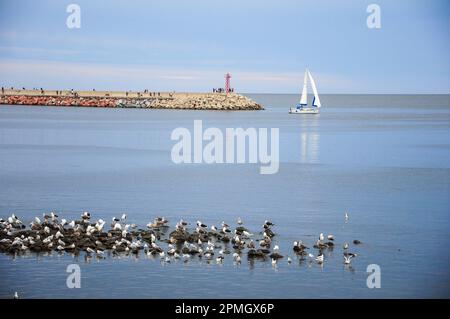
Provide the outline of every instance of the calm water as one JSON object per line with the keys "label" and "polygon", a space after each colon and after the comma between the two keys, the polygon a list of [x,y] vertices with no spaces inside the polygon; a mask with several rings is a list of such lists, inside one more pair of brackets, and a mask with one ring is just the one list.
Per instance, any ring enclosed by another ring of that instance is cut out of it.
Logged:
{"label": "calm water", "polygon": [[[273,219],[281,253],[294,257],[291,265],[282,259],[276,269],[268,262],[248,263],[245,257],[241,266],[235,266],[230,255],[222,265],[197,262],[161,264],[158,258],[150,259],[145,256],[86,261],[82,253],[78,258],[66,255],[12,257],[0,254],[0,296],[9,298],[16,290],[23,298],[52,297],[74,298],[94,297],[156,298],[237,297],[295,298],[324,297],[353,298],[369,297],[450,297],[450,96],[405,96],[327,95],[322,97],[324,108],[319,116],[289,115],[286,110],[299,98],[293,95],[249,95],[266,107],[266,111],[244,112],[229,112],[0,106],[0,216],[5,217],[14,211],[24,222],[51,210],[68,219],[76,218],[86,209],[96,218],[108,219],[127,211],[130,221],[143,226],[158,215],[166,216],[174,224],[180,217],[217,224],[223,220],[233,223],[239,215],[250,230],[257,231],[265,219]],[[194,119],[202,119],[204,127],[280,127],[280,169],[277,175],[259,175],[259,164],[176,165],[171,162],[171,130],[180,126],[192,128]],[[300,239],[311,245],[320,232],[335,234],[338,247],[327,255],[323,267],[305,262],[300,264],[291,251],[292,241]],[[350,269],[343,266],[341,243],[360,239],[364,244],[350,249],[358,254]],[[68,289],[66,267],[73,262],[80,264],[82,275],[81,289]],[[367,289],[366,266],[377,263],[381,268],[381,289]],[[350,215],[349,223],[343,223],[346,209]]]}

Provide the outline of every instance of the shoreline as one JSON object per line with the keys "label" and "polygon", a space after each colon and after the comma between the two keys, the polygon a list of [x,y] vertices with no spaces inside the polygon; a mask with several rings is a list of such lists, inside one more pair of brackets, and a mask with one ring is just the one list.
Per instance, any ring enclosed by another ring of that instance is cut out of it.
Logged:
{"label": "shoreline", "polygon": [[109,91],[85,91],[51,90],[37,90],[3,89],[0,98],[0,104],[17,105],[28,105],[78,107],[140,108],[151,109],[179,109],[202,110],[262,110],[265,108],[248,97],[235,93],[190,93],[168,92],[151,92],[147,91],[141,92]]}

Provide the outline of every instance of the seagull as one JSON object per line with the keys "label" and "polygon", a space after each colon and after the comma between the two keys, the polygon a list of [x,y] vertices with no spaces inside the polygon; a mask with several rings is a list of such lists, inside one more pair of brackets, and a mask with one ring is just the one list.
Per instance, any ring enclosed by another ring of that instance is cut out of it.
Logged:
{"label": "seagull", "polygon": [[287,261],[289,264],[292,262],[292,259],[289,257],[288,256]]}
{"label": "seagull", "polygon": [[86,249],[87,253],[95,253],[95,251],[91,248],[89,247]]}
{"label": "seagull", "polygon": [[351,263],[351,258],[354,256],[350,255],[346,256],[344,254],[344,264],[345,264],[347,265]]}
{"label": "seagull", "polygon": [[13,299],[19,299],[19,296],[17,290],[14,294]]}
{"label": "seagull", "polygon": [[76,227],[75,226],[75,222],[73,219],[68,225],[72,228]]}
{"label": "seagull", "polygon": [[264,224],[268,226],[273,226],[274,225],[271,221],[265,220]]}
{"label": "seagull", "polygon": [[273,249],[275,251],[279,251],[279,246],[277,245],[275,245]]}
{"label": "seagull", "polygon": [[277,259],[273,258],[272,259],[271,263],[273,267],[274,266],[277,264]]}
{"label": "seagull", "polygon": [[211,228],[212,231],[217,231],[217,229],[215,225],[212,225]]}
{"label": "seagull", "polygon": [[203,224],[201,221],[197,221],[197,226],[201,228],[207,228],[207,225]]}
{"label": "seagull", "polygon": [[347,212],[345,212],[345,221],[348,221],[349,220],[349,216]]}
{"label": "seagull", "polygon": [[222,263],[224,258],[222,255],[220,255],[216,258],[216,262],[218,263]]}
{"label": "seagull", "polygon": [[328,240],[334,241],[332,240],[334,240],[334,236],[331,234],[327,236]]}
{"label": "seagull", "polygon": [[321,254],[317,256],[315,260],[319,263],[322,263],[324,260],[324,256],[325,255]]}
{"label": "seagull", "polygon": [[323,233],[320,233],[319,238],[320,241],[323,241],[324,240],[324,236]]}
{"label": "seagull", "polygon": [[146,227],[151,229],[152,228],[158,227],[157,223],[155,223],[149,222],[146,226]]}
{"label": "seagull", "polygon": [[204,257],[207,259],[211,259],[212,258],[212,254],[208,252],[204,254]]}
{"label": "seagull", "polygon": [[347,242],[346,241],[343,245],[343,249],[346,250],[350,247],[349,246]]}
{"label": "seagull", "polygon": [[45,244],[50,243],[53,239],[53,237],[55,236],[51,235],[41,241]]}
{"label": "seagull", "polygon": [[242,225],[243,223],[240,217],[238,217],[237,222],[238,225]]}
{"label": "seagull", "polygon": [[41,220],[37,217],[35,217],[35,223],[37,224],[41,224]]}
{"label": "seagull", "polygon": [[179,224],[183,226],[187,226],[188,224],[188,222],[187,222],[182,219],[181,219],[179,223]]}
{"label": "seagull", "polygon": [[124,213],[123,215],[122,213],[121,220],[124,221],[127,219],[127,215]]}
{"label": "seagull", "polygon": [[243,235],[247,237],[250,237],[254,235],[254,234],[251,233],[247,231],[243,231]]}

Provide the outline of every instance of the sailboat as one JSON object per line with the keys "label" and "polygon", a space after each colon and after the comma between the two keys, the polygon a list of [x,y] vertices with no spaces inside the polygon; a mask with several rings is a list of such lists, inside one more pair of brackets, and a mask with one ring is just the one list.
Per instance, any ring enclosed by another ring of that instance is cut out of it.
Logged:
{"label": "sailboat", "polygon": [[[299,103],[295,107],[291,107],[289,111],[290,114],[318,114],[320,109],[321,105],[315,82],[311,74],[307,68],[304,75],[304,81],[301,98]],[[312,91],[313,89],[314,96],[311,107],[308,107],[307,98],[308,92],[307,86],[308,82],[308,78],[311,83]]]}

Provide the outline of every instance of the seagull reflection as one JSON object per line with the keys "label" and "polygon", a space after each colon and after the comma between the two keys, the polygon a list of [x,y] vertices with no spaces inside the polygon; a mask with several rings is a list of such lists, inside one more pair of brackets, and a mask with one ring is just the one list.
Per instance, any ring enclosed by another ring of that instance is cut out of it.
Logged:
{"label": "seagull reflection", "polygon": [[344,268],[347,272],[348,271],[352,273],[355,273],[355,270],[351,264],[344,264]]}

